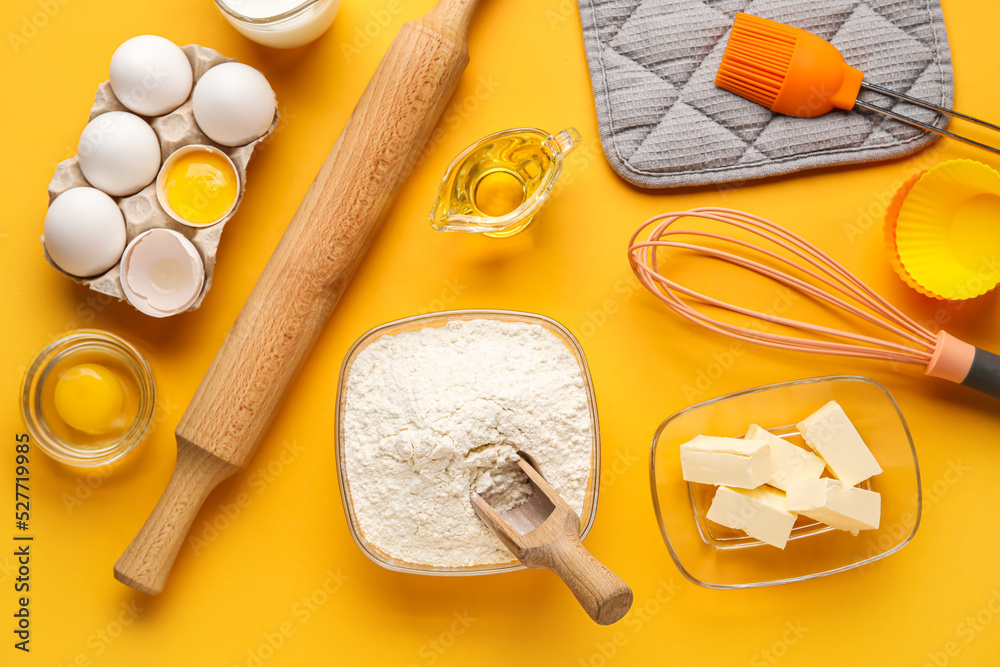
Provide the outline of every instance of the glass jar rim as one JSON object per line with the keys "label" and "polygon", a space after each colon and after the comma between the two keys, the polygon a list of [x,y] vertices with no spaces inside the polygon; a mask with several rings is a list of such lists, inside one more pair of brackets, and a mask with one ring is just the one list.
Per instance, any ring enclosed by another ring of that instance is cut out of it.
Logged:
{"label": "glass jar rim", "polygon": [[243,14],[237,11],[230,5],[228,0],[214,0],[217,7],[226,15],[238,21],[249,24],[258,25],[267,25],[277,23],[293,18],[301,14],[313,6],[329,0],[304,0],[290,9],[280,13],[264,17],[251,17]]}

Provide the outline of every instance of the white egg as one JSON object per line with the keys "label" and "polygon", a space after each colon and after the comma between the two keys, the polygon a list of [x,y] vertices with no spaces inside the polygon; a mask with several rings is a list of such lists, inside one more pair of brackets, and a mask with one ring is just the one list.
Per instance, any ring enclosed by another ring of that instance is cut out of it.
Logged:
{"label": "white egg", "polygon": [[126,242],[126,231],[124,218],[116,203],[106,194],[91,187],[77,187],[63,192],[50,205],[45,217],[42,241],[52,261],[63,270],[75,276],[86,277],[102,274],[113,267],[121,256]]}
{"label": "white egg", "polygon": [[77,154],[80,168],[84,176],[91,185],[113,196],[125,196],[135,194],[154,180],[160,165],[160,147],[158,138],[147,122],[132,113],[113,111],[102,114],[90,121],[81,134]]}
{"label": "white egg", "polygon": [[238,146],[247,144],[263,135],[271,125],[276,111],[276,97],[265,77],[258,70],[240,63],[230,62],[220,64],[207,71],[196,84],[192,96],[193,113],[198,126],[213,141],[226,146]]}
{"label": "white egg", "polygon": [[131,38],[120,45],[111,58],[109,69],[111,89],[125,107],[136,113],[147,116],[157,116],[171,112],[184,103],[191,91],[193,80],[192,68],[184,52],[170,40],[154,35],[142,35]]}
{"label": "white egg", "polygon": [[180,233],[164,228],[154,228],[136,237],[125,249],[121,262],[121,280],[123,291],[131,304],[142,313],[155,317],[165,317],[187,310],[194,303],[201,291],[206,276],[203,261],[192,243]]}

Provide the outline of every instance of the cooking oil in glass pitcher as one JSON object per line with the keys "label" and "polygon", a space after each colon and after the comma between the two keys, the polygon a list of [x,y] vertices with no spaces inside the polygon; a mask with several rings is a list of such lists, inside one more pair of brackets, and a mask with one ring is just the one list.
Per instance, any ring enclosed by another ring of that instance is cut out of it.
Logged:
{"label": "cooking oil in glass pitcher", "polygon": [[431,212],[430,221],[433,228],[438,231],[483,233],[493,237],[507,237],[522,231],[548,198],[561,171],[564,156],[582,140],[575,128],[568,128],[554,136],[536,128],[517,128],[489,135],[463,151],[453,162],[444,176]]}

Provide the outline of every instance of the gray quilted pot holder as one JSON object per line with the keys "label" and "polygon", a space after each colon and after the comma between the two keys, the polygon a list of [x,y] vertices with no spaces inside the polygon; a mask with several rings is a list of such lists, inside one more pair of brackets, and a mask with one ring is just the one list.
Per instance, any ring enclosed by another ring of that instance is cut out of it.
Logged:
{"label": "gray quilted pot holder", "polygon": [[[788,118],[714,86],[714,80],[737,10],[806,29],[830,41],[851,65],[865,73],[865,81],[946,107],[953,106],[953,72],[941,7],[936,0],[579,0],[582,25],[604,151],[613,168],[630,183],[649,188],[700,185],[766,177],[811,168],[882,160],[912,153],[933,141],[937,136],[873,113],[837,110],[813,119]],[[947,121],[924,109],[865,92],[861,99],[943,128]]]}

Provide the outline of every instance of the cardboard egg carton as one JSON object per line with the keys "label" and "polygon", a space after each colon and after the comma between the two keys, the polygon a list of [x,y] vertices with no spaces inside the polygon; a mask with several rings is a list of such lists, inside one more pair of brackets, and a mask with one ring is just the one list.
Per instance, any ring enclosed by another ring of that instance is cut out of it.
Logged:
{"label": "cardboard egg carton", "polygon": [[[208,227],[196,228],[184,225],[172,219],[158,203],[155,180],[135,195],[114,198],[125,218],[127,244],[144,231],[155,228],[166,228],[176,231],[192,242],[203,260],[206,274],[201,292],[188,310],[196,310],[210,288],[219,241],[228,219]],[[179,108],[163,116],[142,118],[148,121],[160,141],[160,164],[180,147],[192,144],[202,144],[217,147],[232,160],[238,174],[240,185],[234,210],[238,210],[246,185],[246,168],[256,145],[270,134],[278,124],[278,112],[266,133],[251,143],[236,147],[223,146],[212,141],[202,133],[194,119],[190,95]],[[45,250],[45,256],[50,265],[71,279],[95,291],[127,301],[120,281],[120,262],[102,275],[85,278],[73,276],[60,269]],[[49,204],[63,192],[75,187],[90,186],[79,166],[77,157],[73,156],[58,165],[48,186]],[[188,45],[181,48],[192,65],[194,84],[207,71],[218,64],[237,61],[208,48],[197,45]],[[110,111],[130,111],[115,96],[108,80],[99,85],[88,120]]]}

